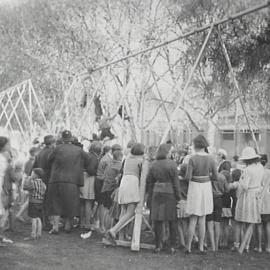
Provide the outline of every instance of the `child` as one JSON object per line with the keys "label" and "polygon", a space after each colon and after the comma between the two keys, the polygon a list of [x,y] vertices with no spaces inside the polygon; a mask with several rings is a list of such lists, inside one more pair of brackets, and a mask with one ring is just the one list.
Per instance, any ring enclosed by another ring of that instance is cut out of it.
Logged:
{"label": "child", "polygon": [[[104,183],[102,189],[102,203],[104,207],[104,217],[103,224],[107,223],[105,222],[108,217],[110,208],[111,208],[113,204],[113,200],[111,197],[113,192],[117,187],[117,182],[116,178],[120,171],[122,166],[122,162],[123,154],[121,150],[117,150],[113,152],[113,159],[111,163],[109,164],[105,170],[104,177]],[[111,226],[113,225],[112,223]]]}
{"label": "child", "polygon": [[180,183],[180,200],[177,205],[177,211],[178,229],[180,241],[180,247],[184,247],[186,246],[185,233],[188,229],[188,220],[189,216],[186,212],[186,206],[187,194],[189,182],[184,178],[186,173],[187,166],[186,164],[182,164],[180,168],[179,177]]}
{"label": "child", "polygon": [[217,181],[212,181],[213,202],[214,206],[213,213],[209,215],[206,216],[207,224],[212,251],[218,251],[219,247],[220,231],[221,231],[220,226],[220,224],[222,220],[222,216],[223,198],[224,194],[229,191],[229,187],[225,177],[223,174],[219,173],[218,176]]}
{"label": "child", "polygon": [[[232,198],[229,192],[227,192],[223,195],[222,202],[223,200],[222,211],[222,227],[221,232],[222,230],[222,236],[220,246],[224,247],[222,248],[227,248],[228,246],[229,235],[229,231],[231,223],[232,214],[231,203]],[[232,182],[230,173],[228,170],[224,170],[220,172],[225,176],[227,184],[228,184]]]}
{"label": "child", "polygon": [[40,238],[42,234],[42,221],[41,223],[42,215],[43,203],[46,187],[42,180],[44,173],[43,169],[39,168],[35,168],[32,172],[31,177],[27,179],[24,183],[24,189],[29,191],[29,199],[28,214],[32,219],[32,229],[31,236],[24,239],[27,240],[34,240]]}

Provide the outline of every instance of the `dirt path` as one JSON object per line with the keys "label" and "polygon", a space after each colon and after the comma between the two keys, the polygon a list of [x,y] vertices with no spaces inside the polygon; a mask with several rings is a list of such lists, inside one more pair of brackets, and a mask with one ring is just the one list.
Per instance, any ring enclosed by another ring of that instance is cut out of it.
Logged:
{"label": "dirt path", "polygon": [[15,241],[15,243],[4,248],[0,248],[0,270],[84,270],[109,270],[119,270],[164,269],[168,270],[173,269],[180,269],[185,270],[192,269],[196,270],[203,269],[213,270],[222,269],[231,269],[235,270],[242,269],[248,270],[255,269],[270,269],[270,255],[264,254],[260,255],[252,252],[241,257],[229,251],[222,251],[216,256],[209,254],[205,256],[195,255],[186,256],[180,251],[172,256],[165,253],[157,255],[149,251],[143,250],[138,253],[133,253],[127,248],[118,248],[104,247],[101,243],[101,238],[98,234],[87,240],[81,240],[79,237],[79,231],[75,231],[70,234],[62,233],[56,236],[49,235],[45,232],[41,241],[27,242],[22,239],[28,235],[30,230],[30,226],[16,224],[15,232],[10,235]]}

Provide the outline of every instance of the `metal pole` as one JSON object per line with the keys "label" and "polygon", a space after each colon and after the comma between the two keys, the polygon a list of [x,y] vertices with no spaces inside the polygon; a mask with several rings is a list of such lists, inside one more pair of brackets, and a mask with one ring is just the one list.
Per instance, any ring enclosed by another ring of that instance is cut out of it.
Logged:
{"label": "metal pole", "polygon": [[206,47],[209,40],[214,27],[214,25],[213,23],[206,37],[202,46],[199,54],[196,60],[191,72],[185,85],[183,90],[182,94],[178,100],[177,104],[173,112],[172,112],[170,120],[168,125],[166,129],[162,138],[161,143],[164,143],[166,140],[166,138],[171,128],[172,123],[175,119],[179,109],[179,106],[181,106],[184,100],[184,98],[190,83],[192,79],[196,69],[200,62],[202,56],[204,52]]}
{"label": "metal pole", "polygon": [[238,82],[236,79],[231,63],[226,46],[218,30],[218,35],[219,41],[222,47],[223,53],[225,57],[228,67],[232,77],[233,83],[237,92],[238,97],[243,111],[245,117],[250,131],[252,136],[253,141],[254,141],[257,152],[259,153],[259,147],[257,143],[256,138],[250,124],[244,104],[241,94],[241,91],[239,87]]}
{"label": "metal pole", "polygon": [[169,40],[154,46],[144,49],[132,54],[130,54],[117,60],[110,62],[82,73],[78,74],[77,73],[77,77],[87,75],[90,73],[92,73],[108,67],[112,65],[116,64],[127,59],[132,58],[137,56],[159,48],[188,37],[196,33],[202,32],[212,27],[212,25],[217,26],[225,23],[231,20],[233,20],[244,16],[254,12],[258,11],[267,7],[270,5],[270,1],[267,1],[266,3],[258,5],[240,12],[227,17],[223,19],[217,21],[212,24],[208,24],[199,28],[190,31],[185,34],[181,35],[176,38]]}

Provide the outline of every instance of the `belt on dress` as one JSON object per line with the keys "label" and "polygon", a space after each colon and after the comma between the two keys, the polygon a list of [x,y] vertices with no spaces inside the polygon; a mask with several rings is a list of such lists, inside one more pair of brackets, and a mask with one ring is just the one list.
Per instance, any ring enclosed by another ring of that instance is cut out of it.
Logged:
{"label": "belt on dress", "polygon": [[260,187],[259,186],[255,186],[253,187],[248,187],[248,191],[250,189],[260,189]]}
{"label": "belt on dress", "polygon": [[210,181],[210,177],[208,176],[193,176],[191,180],[191,181],[201,183],[205,183]]}
{"label": "belt on dress", "polygon": [[174,194],[174,191],[171,183],[155,183],[154,185],[153,192],[156,193],[161,193]]}

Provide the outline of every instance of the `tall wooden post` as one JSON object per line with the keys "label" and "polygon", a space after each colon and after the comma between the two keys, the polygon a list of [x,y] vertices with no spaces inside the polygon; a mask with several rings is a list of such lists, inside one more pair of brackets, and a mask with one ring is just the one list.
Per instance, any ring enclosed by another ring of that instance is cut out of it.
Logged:
{"label": "tall wooden post", "polygon": [[171,117],[167,127],[164,133],[162,138],[161,143],[164,143],[171,128],[172,124],[175,119],[177,115],[179,110],[179,106],[181,106],[184,100],[184,98],[188,89],[189,86],[197,67],[199,64],[202,56],[204,52],[209,40],[214,27],[214,24],[212,24],[208,33],[201,48],[200,52],[193,66],[192,70],[184,87],[182,94],[179,98],[176,106],[172,114],[171,113]]}
{"label": "tall wooden post", "polygon": [[257,141],[251,126],[250,123],[244,104],[241,93],[240,88],[236,79],[236,77],[234,73],[228,53],[226,46],[219,32],[217,31],[218,33],[219,41],[222,47],[223,53],[225,57],[232,79],[233,83],[237,92],[238,97],[243,111],[245,117],[253,140],[255,144],[255,147],[258,153],[259,153],[259,147],[257,143]]}

